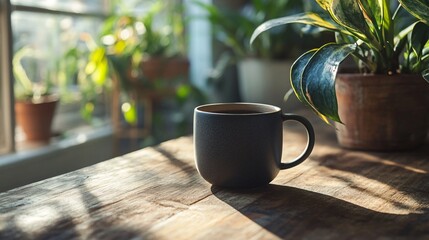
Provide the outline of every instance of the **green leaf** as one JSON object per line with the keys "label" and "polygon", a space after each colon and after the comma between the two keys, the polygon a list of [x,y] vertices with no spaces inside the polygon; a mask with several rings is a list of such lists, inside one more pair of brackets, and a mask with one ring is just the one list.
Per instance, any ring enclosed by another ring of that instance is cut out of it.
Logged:
{"label": "green leaf", "polygon": [[291,67],[291,75],[290,79],[292,88],[297,98],[307,106],[311,107],[314,112],[324,121],[329,124],[329,122],[327,118],[322,114],[315,109],[307,100],[304,93],[302,86],[302,76],[305,68],[311,58],[317,50],[318,49],[314,49],[307,52],[302,55],[295,61]]}
{"label": "green leaf", "polygon": [[335,79],[338,69],[339,64],[350,54],[355,51],[357,46],[354,44],[342,44],[328,43],[317,50],[311,58],[304,70],[302,76],[302,86],[306,99],[315,110],[324,116],[338,122],[341,122],[338,112],[338,108],[335,89]]}
{"label": "green leaf", "polygon": [[395,36],[394,41],[395,48],[394,48],[396,52],[400,52],[402,48],[399,47],[403,45],[406,43],[407,38],[406,38],[408,34],[412,31],[414,27],[417,22],[416,22],[407,27],[402,30]]}
{"label": "green leaf", "polygon": [[372,23],[374,29],[372,30],[376,33],[382,23],[381,11],[380,8],[379,1],[367,0],[359,0],[358,3],[360,4],[362,11],[364,17],[371,23]]}
{"label": "green leaf", "polygon": [[96,70],[93,72],[92,76],[92,80],[99,86],[103,86],[105,83],[108,76],[108,63],[106,58],[104,58],[104,59],[99,62],[98,62]]}
{"label": "green leaf", "polygon": [[327,29],[333,31],[342,31],[343,29],[331,22],[328,16],[310,12],[308,13],[302,13],[284,17],[269,20],[263,23],[256,28],[251,37],[250,43],[253,43],[256,38],[262,33],[272,28],[283,25],[293,23],[298,23],[315,26]]}
{"label": "green leaf", "polygon": [[329,11],[330,7],[332,3],[332,0],[316,0],[317,4],[318,3],[320,7],[326,11]]}
{"label": "green leaf", "polygon": [[31,56],[35,54],[34,50],[27,46],[25,46],[16,52],[13,58],[13,70],[14,76],[16,80],[22,88],[22,94],[24,95],[28,95],[32,96],[33,94],[33,83],[28,76],[26,72],[24,67],[21,62],[25,57]]}
{"label": "green leaf", "polygon": [[422,53],[423,49],[429,38],[429,27],[422,23],[423,22],[418,22],[414,27],[412,32],[411,35],[411,42],[412,48],[414,52],[418,57],[420,60]]}
{"label": "green leaf", "polygon": [[399,0],[399,1],[404,8],[410,13],[417,18],[426,24],[429,25],[429,1],[427,0]]}
{"label": "green leaf", "polygon": [[185,84],[179,86],[176,92],[176,96],[180,99],[185,99],[191,94],[192,90],[191,86],[187,85],[183,85]]}
{"label": "green leaf", "polygon": [[355,33],[359,38],[363,39],[367,39],[367,37],[370,33],[369,29],[362,12],[357,1],[355,0],[333,0],[331,3],[331,7],[330,12],[334,20],[339,24],[344,26],[351,32]]}
{"label": "green leaf", "polygon": [[390,9],[391,5],[389,0],[379,0],[382,11],[382,21],[381,25],[382,29],[382,38],[381,42],[387,44],[383,47],[386,49],[387,55],[387,56],[391,56],[393,52],[394,44],[393,45],[395,31],[394,30],[394,23],[392,18]]}
{"label": "green leaf", "polygon": [[107,57],[108,61],[113,68],[114,72],[116,75],[121,85],[121,88],[125,90],[129,90],[131,86],[130,86],[127,72],[129,68],[129,64],[131,60],[129,56],[109,55],[107,55]]}
{"label": "green leaf", "polygon": [[81,108],[80,112],[83,119],[89,122],[93,119],[92,118],[94,110],[95,107],[93,102],[86,102],[82,108]]}
{"label": "green leaf", "polygon": [[133,102],[126,102],[122,104],[121,108],[125,121],[133,126],[137,124],[137,111],[136,104]]}
{"label": "green leaf", "polygon": [[295,94],[300,101],[309,106],[310,105],[307,101],[304,94],[302,87],[302,76],[305,68],[311,58],[317,50],[318,49],[314,49],[307,52],[302,55],[292,64],[291,69],[291,75],[290,79],[292,88],[294,90]]}
{"label": "green leaf", "polygon": [[423,78],[429,83],[429,68],[427,69],[425,69],[422,73]]}

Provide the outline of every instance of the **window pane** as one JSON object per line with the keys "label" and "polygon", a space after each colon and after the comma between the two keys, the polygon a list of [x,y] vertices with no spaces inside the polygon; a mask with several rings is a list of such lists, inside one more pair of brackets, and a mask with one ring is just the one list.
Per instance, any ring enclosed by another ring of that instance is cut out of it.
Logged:
{"label": "window pane", "polygon": [[[53,130],[55,134],[61,134],[69,130],[86,123],[80,115],[80,103],[79,98],[81,95],[76,86],[76,71],[78,66],[71,64],[65,60],[66,54],[72,49],[88,50],[89,39],[95,39],[95,35],[99,32],[99,28],[103,20],[99,17],[83,16],[72,16],[57,14],[39,13],[23,11],[13,11],[12,16],[13,46],[15,63],[20,52],[23,58],[18,58],[28,78],[34,83],[38,83],[43,87],[50,83],[53,91],[61,94],[61,100],[60,104],[57,108],[54,120]],[[17,132],[17,141],[19,142],[23,139],[18,127]],[[15,94],[18,98],[23,92],[17,91],[21,88],[15,88]],[[77,56],[73,55],[73,59],[84,58],[86,53]],[[107,117],[103,111],[94,117]],[[15,81],[19,81],[19,77],[15,74]],[[21,51],[24,49],[29,49],[29,51]]]}
{"label": "window pane", "polygon": [[[15,55],[24,48],[28,49],[19,62],[22,64],[26,74],[32,82],[43,84],[41,85],[51,84],[55,87],[63,87],[70,84],[73,80],[75,72],[70,71],[71,66],[69,66],[64,62],[64,58],[67,51],[75,48],[88,49],[84,45],[88,43],[88,38],[91,38],[91,34],[97,33],[102,20],[95,17],[75,17],[40,13],[18,12],[12,12],[13,41],[13,47]],[[18,97],[20,92],[15,92]]]}
{"label": "window pane", "polygon": [[[77,47],[80,42],[91,33],[96,33],[102,21],[101,19],[92,17],[73,17],[40,13],[18,12],[13,12],[12,16],[13,36],[13,47],[15,52],[24,47],[28,47],[32,49],[32,56],[28,56],[26,64],[27,74],[32,81],[44,81],[44,78],[49,77],[48,73],[57,75],[61,72],[54,73],[60,71],[65,69],[58,69],[59,66],[56,66],[61,60],[66,51],[73,47]],[[35,62],[30,60],[35,58]]]}

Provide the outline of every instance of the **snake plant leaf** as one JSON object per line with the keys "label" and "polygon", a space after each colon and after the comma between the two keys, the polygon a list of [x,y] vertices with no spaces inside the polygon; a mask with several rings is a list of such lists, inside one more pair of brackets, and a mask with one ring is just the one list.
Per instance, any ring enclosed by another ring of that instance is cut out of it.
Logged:
{"label": "snake plant leaf", "polygon": [[414,52],[418,57],[420,60],[422,53],[423,49],[429,38],[429,26],[426,25],[421,22],[418,22],[414,27],[412,32],[411,35],[411,46]]}
{"label": "snake plant leaf", "polygon": [[423,78],[429,83],[429,68],[427,69],[425,69],[422,73]]}
{"label": "snake plant leaf", "polygon": [[364,18],[368,20],[366,21],[372,24],[373,31],[377,31],[382,24],[382,20],[381,11],[379,3],[379,1],[367,0],[359,0],[358,3],[361,8]]}
{"label": "snake plant leaf", "polygon": [[302,55],[292,64],[291,69],[291,75],[290,79],[292,88],[297,98],[307,106],[311,107],[314,112],[324,121],[328,124],[330,124],[328,120],[324,115],[319,112],[306,100],[302,86],[302,75],[306,66],[310,60],[311,58],[317,50],[318,49],[314,49],[307,52]]}
{"label": "snake plant leaf", "polygon": [[386,38],[386,43],[388,43],[392,44],[391,42],[394,38],[395,31],[394,30],[394,25],[390,9],[391,5],[390,2],[392,1],[384,0],[385,1],[378,0],[379,3],[380,1],[381,13],[382,13],[381,18],[381,22],[382,20],[381,26],[383,30],[383,36],[385,40]]}
{"label": "snake plant leaf", "polygon": [[337,122],[341,122],[338,112],[338,107],[335,89],[335,79],[338,69],[339,64],[349,55],[355,51],[357,47],[356,44],[343,44],[329,43],[324,45],[316,51],[309,61],[304,70],[302,75],[301,84],[307,101],[317,112],[330,119]]}
{"label": "snake plant leaf", "polygon": [[405,44],[407,40],[407,36],[414,28],[417,23],[418,22],[416,22],[405,28],[396,35],[394,39],[395,51],[399,53],[399,51],[400,53],[402,48],[400,46]]}
{"label": "snake plant leaf", "polygon": [[429,0],[399,0],[399,1],[404,8],[410,13],[417,18],[426,24],[429,25]]}
{"label": "snake plant leaf", "polygon": [[302,75],[306,66],[310,60],[311,58],[317,50],[318,49],[314,49],[307,52],[302,55],[292,64],[291,69],[291,75],[290,80],[292,88],[294,91],[298,99],[306,105],[310,105],[309,104],[305,98],[304,91],[303,93],[302,86]]}
{"label": "snake plant leaf", "polygon": [[354,0],[331,0],[331,5],[329,11],[333,18],[338,24],[342,25],[361,39],[367,39],[367,36],[371,35],[370,31],[363,14],[359,6],[358,1]]}
{"label": "snake plant leaf", "polygon": [[341,27],[330,21],[329,15],[320,14],[309,12],[305,13],[301,13],[289,16],[273,19],[267,21],[258,26],[254,31],[251,37],[250,43],[253,43],[256,38],[262,33],[272,28],[283,25],[293,23],[299,23],[324,28],[328,30],[335,31],[345,31]]}
{"label": "snake plant leaf", "polygon": [[320,7],[326,11],[329,11],[332,1],[333,0],[316,0],[316,2]]}

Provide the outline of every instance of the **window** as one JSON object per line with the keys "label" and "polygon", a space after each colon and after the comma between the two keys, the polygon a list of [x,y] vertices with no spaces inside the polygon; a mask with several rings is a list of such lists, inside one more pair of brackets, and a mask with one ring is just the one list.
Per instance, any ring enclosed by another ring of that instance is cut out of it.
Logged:
{"label": "window", "polygon": [[[79,41],[89,33],[96,37],[105,18],[108,14],[122,8],[130,8],[138,13],[142,13],[147,10],[146,4],[156,2],[152,0],[132,1],[122,1],[122,5],[112,6],[117,1],[103,0],[51,0],[47,1],[31,0],[0,0],[1,5],[0,26],[0,75],[2,79],[0,86],[0,154],[12,152],[16,147],[19,151],[22,137],[19,127],[15,131],[14,122],[14,99],[12,79],[12,62],[14,54],[25,46],[29,46],[38,52],[22,62],[29,78],[33,81],[37,82],[49,77],[54,78],[58,81],[72,80],[71,85],[76,84],[76,78],[66,74],[74,74],[65,71],[63,66],[58,66],[59,60],[69,48],[83,43]],[[191,79],[198,87],[205,87],[205,80],[211,64],[211,58],[209,24],[200,19],[189,22],[189,42],[188,55],[191,61]],[[61,132],[67,129],[58,129],[66,125],[71,128],[76,127],[76,124],[84,122],[79,112],[79,107],[73,106],[64,106],[66,101],[62,101],[61,105],[56,114],[53,127],[55,132]],[[185,4],[189,15],[198,15],[200,8],[194,6],[191,0],[176,1]],[[67,123],[54,124],[63,120]]]}
{"label": "window", "polygon": [[[76,46],[83,35],[88,33],[97,34],[102,21],[108,13],[108,0],[93,0],[89,1],[79,0],[52,0],[48,1],[28,0],[0,0],[0,114],[0,154],[8,153],[20,148],[20,144],[14,144],[22,139],[19,128],[15,132],[14,121],[14,94],[12,61],[15,53],[24,47],[28,47],[34,50],[22,63],[26,73],[32,82],[39,82],[47,78],[55,79],[56,84],[62,81],[68,81],[67,88],[73,89],[73,73],[67,71],[67,66],[58,64],[66,51]],[[64,132],[64,125],[69,128],[76,127],[77,122],[84,123],[79,113],[79,103],[75,101],[75,107],[61,106],[57,110],[55,121],[63,121],[59,124],[54,123],[54,127],[63,129],[56,129]],[[73,102],[73,98],[69,98],[60,105],[66,105]],[[68,115],[63,117],[57,115]],[[63,119],[67,121],[65,125]],[[77,94],[69,94],[73,96]]]}

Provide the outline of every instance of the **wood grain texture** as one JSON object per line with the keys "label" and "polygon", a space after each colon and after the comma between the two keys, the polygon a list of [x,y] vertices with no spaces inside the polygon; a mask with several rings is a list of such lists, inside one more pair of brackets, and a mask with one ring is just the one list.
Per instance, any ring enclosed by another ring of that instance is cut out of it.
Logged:
{"label": "wood grain texture", "polygon": [[[167,142],[155,147],[147,148],[73,172],[22,187],[0,194],[0,239],[285,239],[429,239],[429,144],[416,151],[383,153],[351,151],[339,148],[336,142],[333,128],[323,124],[305,111],[315,126],[317,142],[311,158],[297,167],[282,171],[274,181],[266,187],[246,190],[222,189],[209,185],[199,176],[195,167],[192,137],[184,137]],[[292,159],[302,151],[305,140],[304,130],[300,126],[286,123],[283,160]]]}

